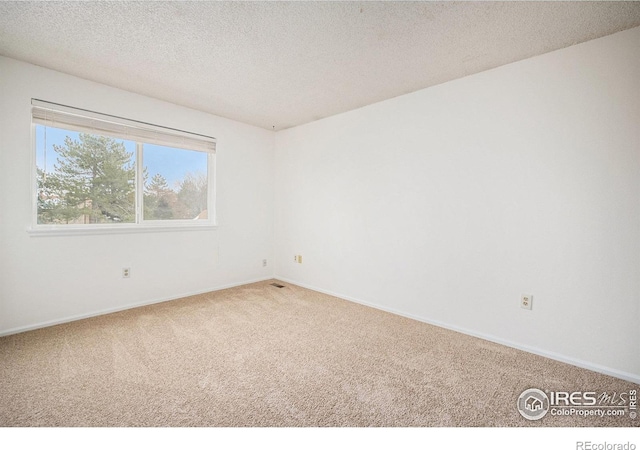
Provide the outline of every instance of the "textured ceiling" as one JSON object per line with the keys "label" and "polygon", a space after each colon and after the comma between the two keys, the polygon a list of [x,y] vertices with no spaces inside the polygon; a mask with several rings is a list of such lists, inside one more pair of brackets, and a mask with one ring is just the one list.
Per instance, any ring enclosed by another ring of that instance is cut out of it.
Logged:
{"label": "textured ceiling", "polygon": [[106,84],[269,129],[284,129],[413,91],[640,25],[640,2],[132,2],[37,2],[0,2],[0,54]]}

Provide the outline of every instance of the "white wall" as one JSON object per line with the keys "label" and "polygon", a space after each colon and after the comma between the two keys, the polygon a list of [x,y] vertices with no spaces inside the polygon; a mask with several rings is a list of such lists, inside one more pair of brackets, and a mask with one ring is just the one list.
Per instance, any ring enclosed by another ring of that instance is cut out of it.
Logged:
{"label": "white wall", "polygon": [[[271,132],[9,59],[0,56],[0,335],[78,317],[271,277],[272,265],[262,268],[262,259],[273,260],[273,182],[274,136]],[[32,97],[214,136],[218,139],[217,164],[217,211],[219,226],[216,230],[85,236],[32,237],[26,232],[31,222],[30,174],[31,168],[30,102]],[[132,264],[131,279],[121,279],[120,272],[123,263]]]}
{"label": "white wall", "polygon": [[[278,133],[276,137],[275,189],[276,277],[351,299],[640,382],[640,27],[631,30],[502,67]],[[520,293],[533,293],[533,311],[519,308]],[[303,254],[303,264],[293,263],[293,254]]]}

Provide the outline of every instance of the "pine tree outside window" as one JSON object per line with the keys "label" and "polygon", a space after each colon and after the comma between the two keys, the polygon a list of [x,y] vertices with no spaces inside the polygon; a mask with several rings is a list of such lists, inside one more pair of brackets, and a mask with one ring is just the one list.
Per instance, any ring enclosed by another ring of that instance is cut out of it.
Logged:
{"label": "pine tree outside window", "polygon": [[209,137],[37,100],[33,100],[32,105],[35,153],[35,180],[34,225],[31,231],[107,230],[145,228],[198,227],[215,225],[213,179],[215,151],[215,139]]}

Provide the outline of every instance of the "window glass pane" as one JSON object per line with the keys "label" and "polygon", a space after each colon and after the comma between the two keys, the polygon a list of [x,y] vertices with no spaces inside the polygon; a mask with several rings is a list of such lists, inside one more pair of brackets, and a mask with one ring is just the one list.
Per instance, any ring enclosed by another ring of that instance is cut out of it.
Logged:
{"label": "window glass pane", "polygon": [[207,162],[208,154],[201,152],[149,144],[144,144],[143,149],[144,173],[144,220],[200,220],[208,218],[207,203],[207,187],[208,183]]}
{"label": "window glass pane", "polygon": [[135,142],[87,133],[82,133],[36,124],[37,203],[37,224],[89,224],[112,223],[135,223]]}

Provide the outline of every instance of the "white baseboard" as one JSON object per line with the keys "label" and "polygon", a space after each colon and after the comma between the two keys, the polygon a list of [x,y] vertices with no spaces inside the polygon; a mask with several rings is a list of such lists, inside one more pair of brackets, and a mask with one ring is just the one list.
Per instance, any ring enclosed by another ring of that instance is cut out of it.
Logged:
{"label": "white baseboard", "polygon": [[274,278],[277,280],[336,297],[342,299],[374,308],[436,326],[503,345],[554,360],[614,377],[635,383],[640,385],[640,375],[622,371],[579,359],[541,349],[476,331],[437,321],[391,308],[375,304],[349,296],[295,281],[287,278],[275,275]]}
{"label": "white baseboard", "polygon": [[6,330],[0,331],[0,337],[52,326],[83,319],[112,313],[163,302],[175,300],[182,298],[221,290],[249,284],[273,279],[273,275],[272,276],[214,287],[199,291],[194,291],[168,297],[130,304],[113,308],[109,308],[91,312],[38,323]]}

